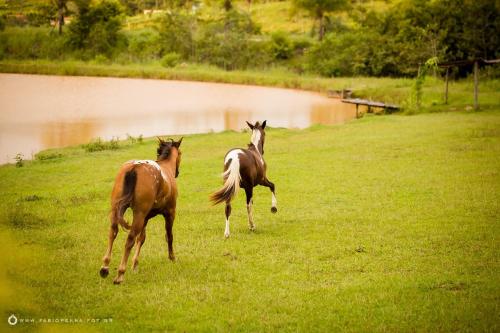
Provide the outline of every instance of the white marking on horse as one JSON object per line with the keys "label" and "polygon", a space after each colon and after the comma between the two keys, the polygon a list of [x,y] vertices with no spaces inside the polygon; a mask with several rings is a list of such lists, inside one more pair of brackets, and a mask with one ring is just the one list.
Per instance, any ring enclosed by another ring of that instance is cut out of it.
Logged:
{"label": "white marking on horse", "polygon": [[260,130],[256,129],[252,130],[251,142],[255,147],[257,151],[259,154],[260,160],[263,166],[264,163],[261,152],[260,153],[259,147],[259,143],[261,138],[261,134]]}
{"label": "white marking on horse", "polygon": [[[167,186],[167,190],[165,194],[167,196],[171,195],[170,194],[171,189],[169,185],[170,184],[166,175],[163,171],[159,164],[155,161],[151,160],[131,160],[133,161],[129,161],[129,163],[133,163],[135,165],[139,165],[143,164],[151,166],[159,171],[164,181]],[[157,184],[159,185],[160,182],[156,175],[157,174],[153,174]],[[153,191],[155,191],[155,189],[153,186]],[[156,199],[155,202],[156,204]]]}
{"label": "white marking on horse", "polygon": [[252,143],[257,149],[261,138],[261,134],[260,130],[256,129],[255,129],[253,130],[252,131],[251,141]]}
{"label": "white marking on horse", "polygon": [[239,159],[238,155],[241,154],[243,154],[243,151],[240,149],[234,149],[227,153],[227,154],[225,158],[224,163],[225,164],[231,159]]}
{"label": "white marking on horse", "polygon": [[230,236],[229,225],[229,218],[226,218],[226,223],[225,232],[224,236],[225,234],[225,238],[228,238]]}
{"label": "white marking on horse", "polygon": [[249,228],[252,232],[253,231],[255,230],[255,226],[253,220],[252,202],[251,200],[247,205],[248,220]]}
{"label": "white marking on horse", "polygon": [[276,197],[274,193],[272,193],[272,207],[275,207],[276,209],[277,201]]}
{"label": "white marking on horse", "polygon": [[[133,160],[132,163],[136,165],[144,164],[152,166],[157,169],[160,173],[165,182],[167,182],[167,178],[159,164],[155,161],[151,160]],[[155,178],[156,180],[156,175]]]}

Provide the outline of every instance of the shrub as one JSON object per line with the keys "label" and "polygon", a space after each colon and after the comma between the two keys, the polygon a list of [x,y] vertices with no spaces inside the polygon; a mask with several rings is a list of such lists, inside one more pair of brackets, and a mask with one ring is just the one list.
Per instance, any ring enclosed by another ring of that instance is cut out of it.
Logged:
{"label": "shrub", "polygon": [[15,158],[14,158],[16,162],[15,165],[15,166],[19,168],[19,167],[23,167],[24,163],[23,156],[24,158],[23,154],[19,153],[17,154],[16,154]]}
{"label": "shrub", "polygon": [[160,36],[158,32],[150,29],[144,29],[146,30],[130,32],[127,34],[128,46],[127,53],[130,60],[135,61],[148,61],[152,60],[159,59],[162,51],[162,47],[160,44]]}
{"label": "shrub", "polygon": [[19,59],[35,59],[39,58],[48,59],[60,59],[65,56],[64,43],[64,38],[48,28],[38,28],[28,27],[24,28],[14,27],[9,27],[0,33],[0,54],[4,54],[4,57]]}
{"label": "shrub", "polygon": [[129,134],[127,134],[127,140],[129,140],[131,144],[133,144],[137,143],[142,144],[143,142],[143,136],[142,134],[137,137],[135,137]]}
{"label": "shrub", "polygon": [[392,74],[394,64],[397,63],[394,59],[391,48],[387,46],[388,41],[382,36],[377,33],[363,30],[357,30],[339,34],[328,34],[323,41],[313,46],[307,53],[307,68],[311,71],[326,76],[342,76],[365,75],[388,75]]}
{"label": "shrub", "polygon": [[104,141],[100,138],[97,138],[97,139],[87,144],[82,145],[86,152],[93,152],[107,150],[115,150],[119,148],[118,138],[114,138],[109,141]]}
{"label": "shrub", "polygon": [[282,32],[274,32],[271,37],[271,52],[274,59],[282,60],[289,59],[292,55],[292,44],[286,34]]}
{"label": "shrub", "polygon": [[58,152],[44,151],[42,152],[40,152],[35,155],[35,159],[41,161],[51,160],[56,159],[63,157],[63,154]]}
{"label": "shrub", "polygon": [[177,66],[181,58],[180,55],[174,52],[172,52],[164,55],[160,61],[162,66],[168,68]]}

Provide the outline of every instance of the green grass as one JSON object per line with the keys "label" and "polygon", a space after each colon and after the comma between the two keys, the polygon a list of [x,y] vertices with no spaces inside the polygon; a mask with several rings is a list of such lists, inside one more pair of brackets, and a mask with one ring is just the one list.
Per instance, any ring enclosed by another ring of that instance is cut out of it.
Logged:
{"label": "green grass", "polygon": [[[402,104],[408,96],[414,83],[413,79],[396,78],[354,77],[325,78],[309,75],[300,75],[282,68],[277,68],[265,70],[227,71],[207,65],[181,64],[174,68],[165,68],[157,62],[125,64],[76,61],[21,60],[0,60],[0,72],[7,73],[21,73],[55,75],[92,76],[121,77],[197,81],[239,84],[267,86],[315,91],[325,94],[328,90],[353,89],[355,96],[390,103]],[[449,93],[449,105],[443,105],[444,81],[430,77],[426,81],[423,88],[423,105],[430,111],[452,111],[463,110],[473,104],[473,80],[465,80],[450,82]],[[498,105],[500,98],[500,79],[480,78],[480,104],[483,109],[491,109]]]}
{"label": "green grass", "polygon": [[[98,274],[107,239],[109,196],[116,172],[123,161],[135,158],[155,158],[155,141],[150,139],[141,144],[125,144],[119,149],[88,153],[80,146],[45,152],[46,158],[29,162],[19,169],[10,164],[0,167],[1,256],[0,299],[2,318],[14,313],[26,318],[113,318],[112,324],[20,325],[19,330],[49,329],[115,332],[131,331],[234,332],[296,331],[395,332],[498,332],[500,284],[499,280],[500,154],[500,110],[498,106],[489,111],[433,113],[411,116],[368,116],[341,126],[315,126],[305,130],[268,129],[265,155],[269,177],[277,186],[278,214],[270,214],[271,195],[266,188],[257,188],[254,199],[256,233],[248,232],[243,192],[234,201],[230,239],[224,240],[224,207],[212,207],[207,199],[210,192],[219,187],[222,159],[228,148],[247,144],[250,134],[231,132],[186,136],[182,145],[183,159],[178,180],[180,194],[174,232],[177,263],[168,262],[162,219],[156,218],[149,223],[147,240],[142,250],[138,272],[127,271],[124,284],[114,287],[111,276],[102,280]],[[114,274],[124,247],[125,234],[120,231],[113,252],[110,275]]]}
{"label": "green grass", "polygon": [[244,11],[249,12],[252,18],[261,28],[263,33],[267,33],[279,31],[283,31],[295,34],[310,34],[312,27],[313,29],[314,21],[307,14],[306,12],[301,12],[293,9],[292,3],[289,1],[281,1],[277,2],[271,2],[253,3],[250,7],[246,2],[239,3],[240,9]]}

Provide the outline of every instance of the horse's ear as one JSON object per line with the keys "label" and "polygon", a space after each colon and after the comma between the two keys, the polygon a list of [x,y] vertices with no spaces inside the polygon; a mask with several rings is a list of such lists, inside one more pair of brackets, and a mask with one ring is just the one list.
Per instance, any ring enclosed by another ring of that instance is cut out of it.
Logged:
{"label": "horse's ear", "polygon": [[266,121],[268,120],[264,120],[264,122],[263,122],[261,127],[263,128],[261,129],[265,129],[266,125]]}
{"label": "horse's ear", "polygon": [[180,140],[176,142],[174,141],[173,145],[178,148],[179,148],[183,139],[183,138],[182,136]]}
{"label": "horse's ear", "polygon": [[254,125],[253,125],[247,121],[246,122],[247,124],[250,128],[251,129],[253,130],[254,129]]}

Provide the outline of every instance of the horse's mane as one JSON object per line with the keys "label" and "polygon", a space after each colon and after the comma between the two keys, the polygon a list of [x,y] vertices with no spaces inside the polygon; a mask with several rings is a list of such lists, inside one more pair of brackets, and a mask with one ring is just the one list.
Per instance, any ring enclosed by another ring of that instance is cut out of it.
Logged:
{"label": "horse's mane", "polygon": [[174,140],[170,138],[166,140],[168,141],[160,141],[157,151],[158,160],[162,160],[167,159],[170,155],[171,149],[173,146]]}

